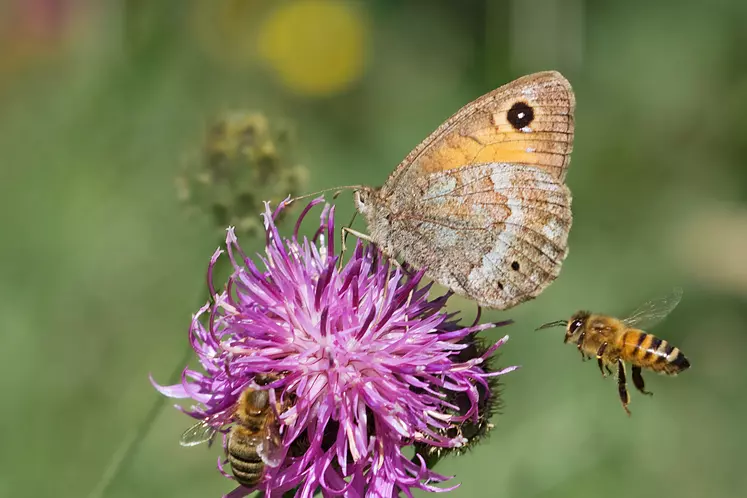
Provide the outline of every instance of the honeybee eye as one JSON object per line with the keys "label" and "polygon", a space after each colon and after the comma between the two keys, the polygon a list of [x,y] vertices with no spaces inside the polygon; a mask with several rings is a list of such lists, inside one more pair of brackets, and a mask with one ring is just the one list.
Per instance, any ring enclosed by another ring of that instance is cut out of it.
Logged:
{"label": "honeybee eye", "polygon": [[583,320],[579,319],[575,319],[571,324],[569,328],[570,333],[575,333],[583,324]]}

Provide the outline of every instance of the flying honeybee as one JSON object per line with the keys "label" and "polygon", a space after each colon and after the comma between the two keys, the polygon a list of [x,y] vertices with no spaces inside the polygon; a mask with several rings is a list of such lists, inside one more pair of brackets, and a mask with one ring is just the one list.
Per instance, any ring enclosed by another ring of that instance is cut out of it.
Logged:
{"label": "flying honeybee", "polygon": [[[271,405],[268,390],[248,388],[240,396],[233,413],[234,423],[229,432],[227,448],[227,456],[235,479],[244,486],[253,487],[259,483],[264,474],[266,466],[273,467],[279,466],[282,460],[281,444],[282,440],[276,416],[276,412]],[[207,418],[195,424],[184,432],[179,442],[183,446],[192,446],[212,440],[218,430]]]}
{"label": "flying honeybee", "polygon": [[611,316],[581,311],[574,314],[570,319],[551,322],[541,326],[537,330],[558,326],[566,326],[565,343],[570,342],[576,344],[584,360],[595,356],[602,375],[606,377],[605,369],[612,375],[611,365],[617,370],[618,393],[624,409],[630,415],[628,405],[630,400],[626,382],[625,362],[631,364],[633,385],[644,394],[653,394],[646,390],[641,372],[644,368],[659,373],[675,375],[689,368],[691,364],[681,351],[663,340],[640,329],[652,327],[668,315],[678,304],[682,296],[682,290],[678,288],[665,297],[645,303],[626,318],[620,319]]}

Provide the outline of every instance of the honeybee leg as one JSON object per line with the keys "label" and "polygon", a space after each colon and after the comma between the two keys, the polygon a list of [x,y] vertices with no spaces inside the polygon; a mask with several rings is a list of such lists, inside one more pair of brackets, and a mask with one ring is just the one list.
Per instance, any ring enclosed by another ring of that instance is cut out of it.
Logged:
{"label": "honeybee leg", "polygon": [[636,388],[642,393],[648,395],[653,395],[653,393],[645,390],[645,386],[644,381],[642,375],[641,368],[637,366],[632,366],[632,376],[633,382]]}
{"label": "honeybee leg", "polygon": [[[603,355],[607,347],[607,343],[605,341],[598,349],[596,355],[598,365],[601,373],[602,373],[603,377],[607,376],[604,370],[605,366],[603,360]],[[607,365],[607,369],[611,375],[611,372],[609,368]]]}
{"label": "honeybee leg", "polygon": [[630,399],[626,384],[626,377],[624,364],[622,360],[618,359],[618,393],[624,409],[630,417],[631,413],[627,407]]}
{"label": "honeybee leg", "polygon": [[585,331],[582,331],[579,336],[577,343],[577,347],[582,357],[582,361],[586,361],[587,360],[587,356],[583,350],[582,351],[582,346],[585,336]]}
{"label": "honeybee leg", "polygon": [[608,374],[611,375],[613,374],[613,372],[611,368],[610,369],[609,365],[605,365],[605,368]]}

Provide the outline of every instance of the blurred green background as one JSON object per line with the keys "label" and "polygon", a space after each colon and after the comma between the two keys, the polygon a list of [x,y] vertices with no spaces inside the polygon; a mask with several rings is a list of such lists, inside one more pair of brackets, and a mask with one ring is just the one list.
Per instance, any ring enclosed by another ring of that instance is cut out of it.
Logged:
{"label": "blurred green background", "polygon": [[[148,373],[165,383],[182,356],[190,317],[202,300],[205,268],[218,242],[209,216],[187,216],[173,185],[186,159],[202,147],[206,120],[222,110],[252,109],[295,124],[295,158],[309,169],[308,191],[345,184],[381,184],[408,151],[464,103],[529,71],[559,69],[573,83],[578,101],[576,145],[568,181],[575,198],[570,253],[559,279],[537,299],[505,312],[488,312],[486,319],[514,318],[510,339],[499,362],[524,366],[505,378],[505,408],[490,439],[463,458],[446,458],[437,469],[463,483],[451,496],[550,497],[735,497],[746,495],[747,349],[747,58],[747,3],[742,0],[593,2],[589,0],[443,0],[347,2],[331,0],[160,1],[4,0],[0,5],[0,293],[3,391],[0,496],[98,497],[107,482],[105,497],[219,496],[233,487],[214,470],[219,449],[181,448],[176,441],[191,420],[166,405],[130,462],[112,475],[118,458],[158,396],[148,382]],[[678,378],[646,376],[652,399],[633,391],[630,420],[621,409],[614,384],[562,342],[562,329],[533,333],[541,323],[567,317],[579,308],[621,314],[677,285],[685,287],[683,303],[654,332],[683,349],[694,366]],[[350,219],[353,203],[347,193],[337,202],[341,220]],[[475,307],[456,299],[470,319]]]}

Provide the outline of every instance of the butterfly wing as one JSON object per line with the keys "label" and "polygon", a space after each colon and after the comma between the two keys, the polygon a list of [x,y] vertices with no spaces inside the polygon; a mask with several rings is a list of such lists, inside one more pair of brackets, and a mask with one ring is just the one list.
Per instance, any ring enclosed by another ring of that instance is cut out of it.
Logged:
{"label": "butterfly wing", "polygon": [[481,305],[492,308],[506,309],[536,296],[556,278],[567,252],[567,238],[571,223],[571,198],[567,187],[546,171],[536,167],[509,163],[489,163],[421,177],[415,189],[426,192],[417,201],[420,207],[406,211],[392,219],[389,237],[399,241],[401,258],[416,267],[426,266],[430,277],[457,292],[475,300]]}
{"label": "butterfly wing", "polygon": [[396,189],[399,184],[415,177],[482,163],[509,163],[534,165],[546,170],[560,181],[565,180],[573,145],[575,97],[569,82],[559,72],[549,71],[525,76],[503,86],[467,104],[438,128],[406,157],[394,171],[382,189],[384,196]]}
{"label": "butterfly wing", "polygon": [[367,216],[373,239],[415,267],[426,266],[431,278],[487,307],[505,309],[536,296],[556,278],[567,252],[567,239],[571,224],[571,195],[564,183],[573,144],[575,99],[569,83],[558,72],[543,72],[521,78],[490,93],[465,106],[408,155],[373,199],[375,206]]}

